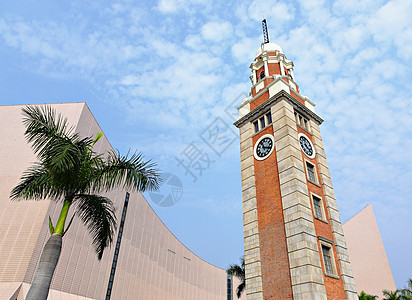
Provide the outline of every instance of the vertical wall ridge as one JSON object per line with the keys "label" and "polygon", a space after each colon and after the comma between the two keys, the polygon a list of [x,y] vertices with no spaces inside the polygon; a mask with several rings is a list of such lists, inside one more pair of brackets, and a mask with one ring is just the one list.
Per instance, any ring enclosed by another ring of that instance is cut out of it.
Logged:
{"label": "vertical wall ridge", "polygon": [[337,204],[327,163],[323,144],[320,132],[319,127],[315,122],[311,122],[314,146],[316,151],[320,177],[325,198],[326,206],[329,216],[333,236],[335,243],[335,247],[337,254],[342,279],[347,300],[357,300],[358,298],[356,290],[356,285],[355,283],[347,249],[341,221],[339,215]]}
{"label": "vertical wall ridge", "polygon": [[271,109],[273,123],[275,143],[279,173],[283,212],[285,222],[285,226],[293,295],[293,299],[327,299],[323,278],[323,274],[317,245],[316,234],[312,216],[310,203],[302,157],[298,147],[297,132],[293,108],[285,99],[280,99]]}
{"label": "vertical wall ridge", "polygon": [[240,133],[241,167],[243,215],[244,248],[246,291],[247,299],[250,300],[263,300],[262,283],[261,264],[260,251],[259,232],[257,216],[257,205],[255,179],[255,175],[253,163],[252,128],[250,123],[247,123],[239,128]]}

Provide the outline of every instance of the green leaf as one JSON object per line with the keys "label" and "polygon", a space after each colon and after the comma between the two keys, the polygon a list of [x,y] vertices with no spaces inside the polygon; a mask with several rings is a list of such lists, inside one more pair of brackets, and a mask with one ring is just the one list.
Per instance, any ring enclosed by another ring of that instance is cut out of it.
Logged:
{"label": "green leaf", "polygon": [[91,146],[92,148],[96,143],[104,134],[102,133],[98,133],[95,138]]}
{"label": "green leaf", "polygon": [[64,236],[70,227],[71,225],[75,214],[73,214],[72,218],[71,218],[69,223],[65,230],[64,231],[62,235],[62,238]]}
{"label": "green leaf", "polygon": [[49,224],[50,234],[53,234],[54,230],[54,226],[53,228],[51,217],[49,215]]}

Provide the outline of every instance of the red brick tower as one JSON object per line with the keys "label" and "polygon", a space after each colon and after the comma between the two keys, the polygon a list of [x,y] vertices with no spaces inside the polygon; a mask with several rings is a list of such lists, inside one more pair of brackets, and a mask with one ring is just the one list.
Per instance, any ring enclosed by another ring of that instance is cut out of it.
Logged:
{"label": "red brick tower", "polygon": [[252,73],[251,77],[252,85],[250,94],[238,108],[240,117],[235,123],[240,132],[241,163],[246,279],[247,300],[256,299],[358,299],[336,202],[320,133],[319,126],[323,121],[314,111],[315,104],[306,97],[301,95],[293,74],[293,63],[287,59],[279,46],[267,41],[258,50],[254,60],[250,66]]}

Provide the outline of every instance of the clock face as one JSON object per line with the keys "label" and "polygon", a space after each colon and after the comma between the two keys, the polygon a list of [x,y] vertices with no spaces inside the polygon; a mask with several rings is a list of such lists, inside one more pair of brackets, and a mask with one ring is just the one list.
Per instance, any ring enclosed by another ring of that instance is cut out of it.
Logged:
{"label": "clock face", "polygon": [[314,158],[315,154],[314,148],[313,145],[309,139],[309,138],[304,135],[304,134],[301,133],[298,135],[300,146],[303,152],[310,158]]}
{"label": "clock face", "polygon": [[263,136],[256,142],[254,149],[254,155],[257,160],[262,160],[268,157],[272,152],[274,148],[274,140],[272,135],[268,134],[267,134]]}

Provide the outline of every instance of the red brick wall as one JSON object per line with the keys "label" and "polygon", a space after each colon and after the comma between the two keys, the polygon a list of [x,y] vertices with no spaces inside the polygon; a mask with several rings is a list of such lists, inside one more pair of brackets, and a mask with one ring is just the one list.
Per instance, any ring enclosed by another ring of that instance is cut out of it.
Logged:
{"label": "red brick wall", "polygon": [[279,63],[268,63],[268,68],[270,77],[271,76],[276,74],[280,75],[281,74],[280,67]]}
{"label": "red brick wall", "polygon": [[250,103],[250,111],[251,111],[267,100],[269,99],[269,92],[267,91],[264,93],[253,101],[253,102]]}
{"label": "red brick wall", "polygon": [[[319,169],[316,157],[313,159],[308,158],[302,151],[302,158],[305,164],[305,173],[306,171],[306,166],[305,159],[314,165],[316,169],[319,186],[308,181],[308,190],[313,193],[322,198],[323,212],[324,210],[326,221],[327,219],[328,223],[323,222],[319,220],[314,217],[314,211],[312,199],[311,200],[312,212],[314,223],[316,235],[324,237],[328,239],[333,240],[333,236],[330,224],[328,213],[325,204],[325,199],[320,178]],[[337,279],[324,275],[324,279],[327,296],[328,299],[341,300],[346,299],[343,283],[341,277],[335,245],[333,244],[332,248],[334,253],[335,263],[339,279]],[[304,133],[313,143],[312,136],[307,132],[299,126],[297,126],[298,133]],[[321,254],[321,246],[318,240],[318,246],[319,254]],[[322,262],[322,266],[323,274],[325,273],[322,257],[320,257]]]}
{"label": "red brick wall", "polygon": [[[258,219],[260,249],[262,272],[263,295],[265,299],[293,299],[292,293],[290,271],[287,250],[285,230],[278,172],[276,156],[276,152],[274,150],[269,157],[262,161],[254,160]],[[273,127],[271,126],[252,138],[253,146],[262,135],[269,133],[273,135]]]}
{"label": "red brick wall", "polygon": [[305,105],[304,101],[291,89],[291,93],[290,93],[292,96],[293,97],[297,100],[304,105]]}

